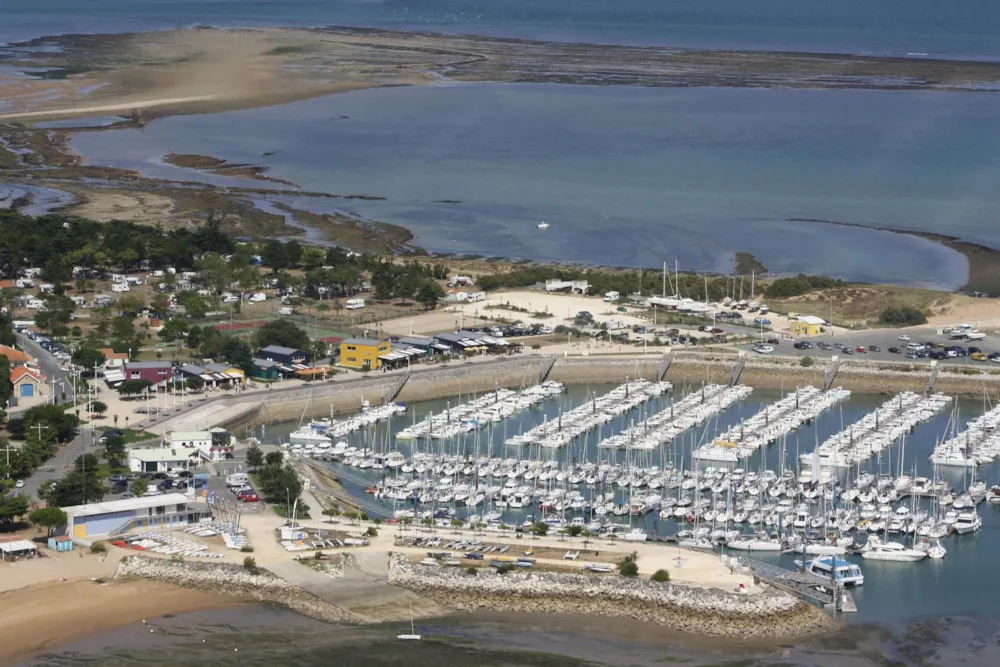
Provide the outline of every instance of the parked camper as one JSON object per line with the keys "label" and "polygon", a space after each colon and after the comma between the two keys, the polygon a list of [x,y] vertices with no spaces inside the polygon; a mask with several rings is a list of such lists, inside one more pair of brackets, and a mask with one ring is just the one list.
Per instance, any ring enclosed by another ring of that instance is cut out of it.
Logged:
{"label": "parked camper", "polygon": [[278,311],[279,315],[286,316],[290,316],[294,314],[294,308],[285,306],[287,307],[281,307]]}
{"label": "parked camper", "polygon": [[486,293],[482,291],[477,292],[472,292],[468,294],[467,300],[470,302],[478,302],[486,300]]}
{"label": "parked camper", "polygon": [[346,310],[352,310],[361,309],[365,307],[365,300],[362,298],[353,298],[347,300],[345,306]]}
{"label": "parked camper", "polygon": [[455,276],[449,280],[448,285],[449,287],[466,286],[472,286],[474,283],[473,278],[466,276]]}
{"label": "parked camper", "polygon": [[114,282],[111,287],[113,292],[123,293],[125,292],[129,292],[130,290],[128,283],[124,282]]}
{"label": "parked camper", "polygon": [[248,301],[255,303],[263,302],[267,298],[265,293],[261,292],[257,292],[248,297]]}
{"label": "parked camper", "polygon": [[249,476],[245,473],[235,473],[227,476],[226,479],[226,487],[232,488],[242,486],[249,486],[250,482]]}
{"label": "parked camper", "polygon": [[610,303],[614,303],[620,299],[620,293],[617,291],[608,291],[604,297],[604,301]]}

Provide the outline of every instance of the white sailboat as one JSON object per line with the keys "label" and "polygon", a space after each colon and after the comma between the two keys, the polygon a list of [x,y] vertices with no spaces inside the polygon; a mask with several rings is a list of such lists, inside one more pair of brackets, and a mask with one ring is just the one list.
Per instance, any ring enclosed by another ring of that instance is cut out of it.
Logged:
{"label": "white sailboat", "polygon": [[410,605],[411,625],[411,634],[401,634],[397,636],[398,639],[403,640],[421,640],[422,636],[415,633],[414,620],[412,610],[412,604]]}
{"label": "white sailboat", "polygon": [[549,228],[550,224],[543,221],[537,224],[537,226],[539,230],[545,230]]}

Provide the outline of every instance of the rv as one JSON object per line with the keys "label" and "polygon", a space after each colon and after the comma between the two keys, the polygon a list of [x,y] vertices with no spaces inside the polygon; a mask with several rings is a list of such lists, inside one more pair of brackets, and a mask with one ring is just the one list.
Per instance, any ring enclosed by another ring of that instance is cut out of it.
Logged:
{"label": "rv", "polygon": [[231,474],[226,477],[226,487],[232,488],[242,486],[247,486],[251,483],[248,475],[244,473],[234,473],[236,474]]}
{"label": "rv", "polygon": [[486,300],[486,293],[482,291],[477,292],[473,292],[468,294],[467,301],[472,302],[478,302]]}
{"label": "rv", "polygon": [[120,293],[129,292],[130,290],[128,283],[124,282],[114,282],[111,287],[112,291]]}
{"label": "rv", "polygon": [[472,286],[474,283],[473,278],[466,276],[455,276],[449,280],[448,285],[449,287],[466,286]]}
{"label": "rv", "polygon": [[604,301],[610,303],[614,303],[620,299],[620,293],[617,291],[608,291],[604,297]]}
{"label": "rv", "polygon": [[281,307],[278,311],[279,315],[286,316],[290,316],[294,314],[294,309],[291,307],[285,306],[287,307]]}
{"label": "rv", "polygon": [[347,300],[345,306],[346,310],[352,310],[361,309],[365,307],[365,300],[362,298],[353,298]]}

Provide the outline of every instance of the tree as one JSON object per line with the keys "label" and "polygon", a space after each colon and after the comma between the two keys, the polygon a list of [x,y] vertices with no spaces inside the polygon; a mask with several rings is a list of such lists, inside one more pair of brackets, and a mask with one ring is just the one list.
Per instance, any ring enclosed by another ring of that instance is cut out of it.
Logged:
{"label": "tree", "polygon": [[915,307],[909,306],[887,307],[881,315],[880,322],[887,325],[894,326],[913,326],[927,323],[927,319],[924,313]]}
{"label": "tree", "polygon": [[252,469],[257,469],[264,465],[264,458],[263,453],[259,446],[255,443],[250,445],[246,452],[246,464]]}
{"label": "tree", "polygon": [[534,534],[538,536],[544,536],[548,533],[549,527],[548,523],[542,522],[537,522],[532,526],[531,531]]}
{"label": "tree", "polygon": [[571,537],[576,537],[580,535],[583,531],[583,526],[577,525],[570,525],[568,528],[568,532]]}
{"label": "tree", "polygon": [[200,326],[190,326],[186,339],[186,346],[191,349],[197,349],[199,346],[201,341],[202,329]]}
{"label": "tree", "polygon": [[294,324],[291,320],[283,319],[277,319],[268,323],[256,331],[254,335],[254,343],[258,349],[271,345],[278,345],[295,349],[308,350],[309,338],[306,332]]}
{"label": "tree", "polygon": [[270,467],[271,466],[280,466],[283,461],[283,453],[280,451],[274,451],[266,454],[265,459],[265,465]]}
{"label": "tree", "polygon": [[174,342],[180,340],[185,339],[188,333],[189,327],[188,323],[185,319],[178,317],[172,317],[165,322],[157,335],[163,340],[167,342]]}
{"label": "tree", "polygon": [[421,285],[417,293],[416,299],[428,310],[433,309],[441,298],[444,298],[445,294],[443,288],[437,283],[431,280],[426,280]]}
{"label": "tree", "polygon": [[204,380],[199,377],[195,376],[190,376],[185,381],[185,387],[188,391],[195,392],[201,391],[205,384]]}
{"label": "tree", "polygon": [[142,497],[148,492],[150,481],[144,477],[138,477],[133,483],[132,491],[138,497]]}
{"label": "tree", "polygon": [[804,356],[800,361],[800,366],[806,368],[810,367],[814,365],[814,360],[808,356]]}
{"label": "tree", "polygon": [[275,272],[287,268],[291,265],[285,248],[285,244],[278,240],[270,240],[264,247],[261,252],[261,259],[263,264],[269,267]]}
{"label": "tree", "polygon": [[95,473],[100,463],[100,462],[97,456],[91,453],[86,453],[77,457],[74,461],[74,470],[87,474]]}
{"label": "tree", "polygon": [[94,401],[91,406],[92,412],[100,416],[102,416],[109,409],[106,403],[99,401]]}
{"label": "tree", "polygon": [[221,357],[228,363],[234,366],[245,369],[248,369],[253,359],[253,355],[249,344],[242,340],[234,337],[229,337],[223,341],[219,351]]}
{"label": "tree", "polygon": [[311,246],[303,249],[301,255],[300,262],[307,271],[313,269],[321,267],[324,263],[326,258],[326,253],[320,248]]}
{"label": "tree", "polygon": [[130,379],[121,383],[117,389],[118,393],[123,397],[135,396],[141,394],[154,384],[148,380],[142,379]]}
{"label": "tree", "polygon": [[75,470],[70,472],[54,484],[48,494],[49,501],[56,506],[64,507],[94,502],[102,500],[106,492],[106,488],[95,472],[83,473]]}
{"label": "tree", "polygon": [[0,498],[0,523],[7,523],[19,520],[28,513],[30,506],[29,498],[22,494]]}
{"label": "tree", "polygon": [[67,516],[65,512],[59,508],[50,506],[33,511],[28,516],[29,521],[33,524],[43,527],[47,529],[47,533],[50,537],[56,529],[67,524]]}
{"label": "tree", "polygon": [[628,577],[634,577],[638,575],[638,566],[636,562],[629,558],[627,558],[620,562],[618,567],[620,575]]}

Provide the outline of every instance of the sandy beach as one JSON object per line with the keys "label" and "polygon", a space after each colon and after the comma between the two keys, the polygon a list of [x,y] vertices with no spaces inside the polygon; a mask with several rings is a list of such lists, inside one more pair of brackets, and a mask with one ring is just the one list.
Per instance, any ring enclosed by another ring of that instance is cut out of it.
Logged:
{"label": "sandy beach", "polygon": [[0,665],[11,664],[78,638],[169,614],[225,607],[236,603],[230,598],[150,581],[117,581],[101,585],[88,579],[35,584],[0,594],[0,637]]}

